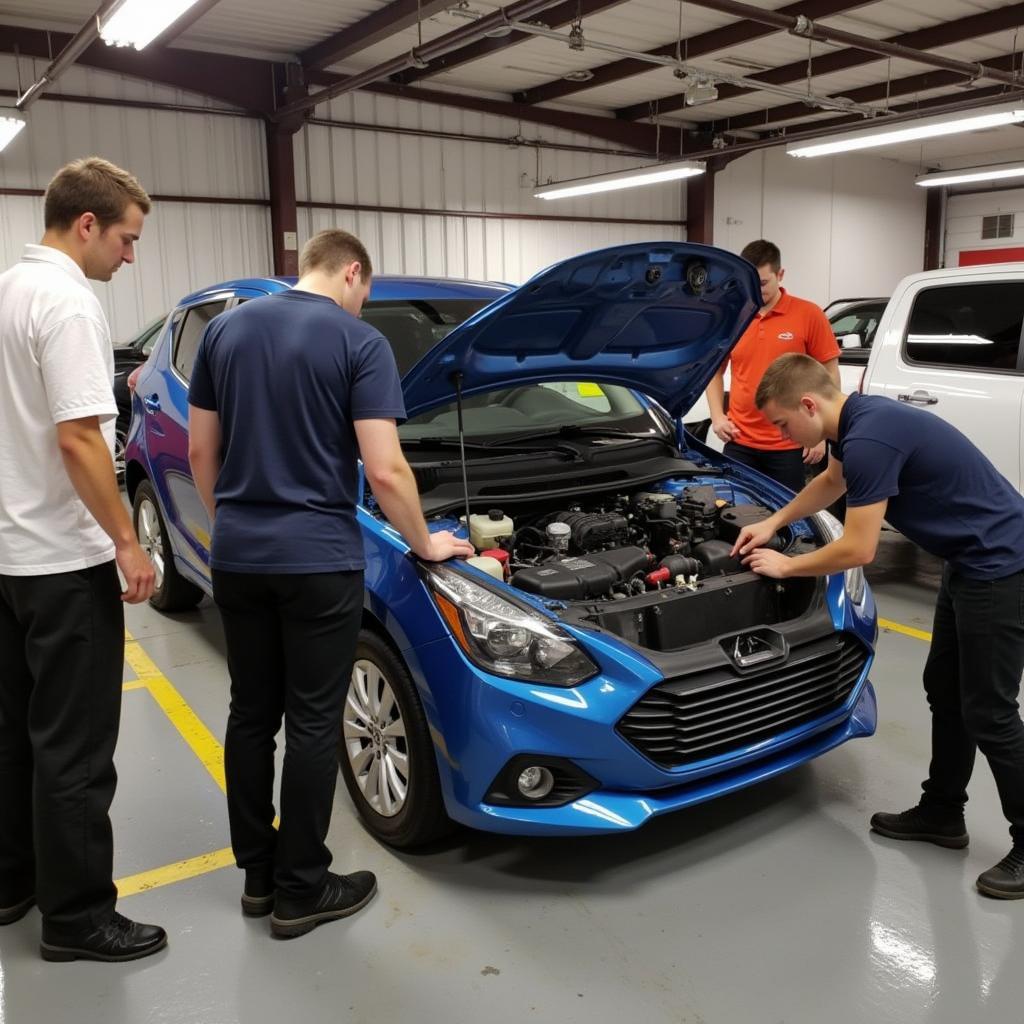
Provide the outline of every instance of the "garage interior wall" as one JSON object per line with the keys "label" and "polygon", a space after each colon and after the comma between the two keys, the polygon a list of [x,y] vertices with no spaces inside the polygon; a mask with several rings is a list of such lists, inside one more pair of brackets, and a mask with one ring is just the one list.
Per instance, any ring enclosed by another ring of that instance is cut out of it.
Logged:
{"label": "garage interior wall", "polygon": [[780,245],[786,285],[795,294],[823,305],[838,298],[861,296],[888,296],[903,276],[923,270],[926,201],[925,190],[914,185],[917,169],[908,164],[855,154],[809,159],[794,159],[781,147],[758,151],[733,161],[717,176],[715,190],[715,243],[738,253],[748,241],[763,237]]}
{"label": "garage interior wall", "polygon": [[[581,252],[629,241],[684,239],[685,189],[674,183],[572,200],[543,201],[532,196],[536,180],[566,180],[650,163],[643,158],[468,141],[308,125],[295,136],[296,188],[299,201],[451,213],[397,213],[309,207],[299,211],[300,246],[312,233],[332,225],[354,232],[365,242],[380,272],[506,281],[517,285],[551,263]],[[364,93],[351,93],[317,108],[317,116],[331,121],[369,123],[465,135],[538,138],[565,145],[605,148],[591,137],[502,118]],[[655,223],[619,223],[578,220],[520,220],[525,215],[642,220]]]}
{"label": "garage interior wall", "polygon": [[[267,272],[271,264],[264,133],[261,121],[242,118],[41,100],[29,110],[29,125],[0,157],[0,188],[44,190],[55,171],[69,159],[96,154],[132,170],[152,195],[254,200],[251,204],[159,202],[147,219],[134,268],[121,269],[109,284],[93,283],[105,309],[114,341],[127,339],[145,323],[170,308],[186,293],[216,281]],[[60,80],[53,92],[193,106],[211,106],[206,98],[134,79],[73,67]],[[42,235],[43,205],[40,197],[0,195],[0,265],[6,267],[18,259],[26,242],[37,242]],[[17,89],[18,78],[13,58],[0,58],[0,89]],[[22,83],[44,70],[37,62],[21,59]]]}
{"label": "garage interior wall", "polygon": [[[961,252],[977,252],[983,250],[1018,250],[1009,257],[1015,260],[1021,259],[1020,251],[1024,244],[1024,188],[967,195],[950,195],[946,209],[946,219],[944,265],[948,267],[959,266]],[[982,239],[982,222],[984,217],[1006,214],[1013,215],[1013,230],[1010,236],[987,239]]]}

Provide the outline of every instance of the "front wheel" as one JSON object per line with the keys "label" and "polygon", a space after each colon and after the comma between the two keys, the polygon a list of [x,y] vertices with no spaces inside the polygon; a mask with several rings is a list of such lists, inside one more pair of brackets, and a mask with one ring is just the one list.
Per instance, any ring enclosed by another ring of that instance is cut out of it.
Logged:
{"label": "front wheel", "polygon": [[425,844],[449,831],[453,827],[445,812],[433,745],[425,716],[412,679],[403,662],[382,637],[365,628],[360,633],[345,702],[338,751],[339,764],[348,791],[366,827],[381,841],[395,848],[409,848]]}
{"label": "front wheel", "polygon": [[167,532],[152,484],[148,479],[138,484],[133,503],[133,523],[136,536],[141,546],[153,563],[156,572],[154,590],[149,603],[156,609],[166,612],[190,610],[199,604],[203,596],[202,590],[181,576],[176,568]]}

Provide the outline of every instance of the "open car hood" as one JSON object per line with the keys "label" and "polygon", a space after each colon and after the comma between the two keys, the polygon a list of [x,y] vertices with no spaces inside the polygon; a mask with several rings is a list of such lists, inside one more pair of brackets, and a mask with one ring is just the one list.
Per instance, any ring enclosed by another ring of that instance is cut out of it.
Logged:
{"label": "open car hood", "polygon": [[760,280],[751,263],[718,248],[680,242],[626,244],[584,254],[551,266],[461,324],[411,368],[402,380],[408,416],[454,401],[458,384],[464,396],[514,385],[571,380],[623,385],[648,395],[677,417],[688,411],[761,306]]}

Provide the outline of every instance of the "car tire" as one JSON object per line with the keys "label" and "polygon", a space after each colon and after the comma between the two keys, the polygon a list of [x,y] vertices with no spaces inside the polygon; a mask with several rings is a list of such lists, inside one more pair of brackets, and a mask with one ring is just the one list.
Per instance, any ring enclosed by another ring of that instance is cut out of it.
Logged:
{"label": "car tire", "polygon": [[190,610],[198,605],[203,596],[203,591],[197,586],[182,577],[177,571],[165,524],[152,483],[148,480],[144,480],[138,485],[133,502],[133,527],[140,544],[150,557],[157,569],[156,584],[149,603],[159,611],[170,612]]}
{"label": "car tire", "polygon": [[380,841],[399,850],[421,846],[450,832],[454,826],[445,812],[433,742],[419,696],[408,669],[386,640],[372,629],[361,629],[344,706],[338,746],[338,762],[348,791],[365,826]]}

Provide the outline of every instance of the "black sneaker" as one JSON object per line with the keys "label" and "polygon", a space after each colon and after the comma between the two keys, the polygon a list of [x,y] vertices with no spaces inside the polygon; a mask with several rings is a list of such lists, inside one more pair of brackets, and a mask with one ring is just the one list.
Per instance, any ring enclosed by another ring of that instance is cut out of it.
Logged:
{"label": "black sneaker", "polygon": [[167,945],[167,933],[158,926],[136,923],[115,912],[110,923],[87,932],[63,933],[58,929],[48,928],[44,922],[40,951],[44,960],[54,962],[64,962],[76,960],[86,960],[108,962],[124,962],[146,957],[159,951]]}
{"label": "black sneaker", "polygon": [[0,907],[0,926],[12,924],[22,919],[36,902],[35,893],[13,902],[9,905]]}
{"label": "black sneaker", "polygon": [[870,822],[871,829],[877,833],[895,839],[930,842],[943,847],[958,849],[965,848],[970,842],[963,817],[942,820],[927,814],[918,805],[901,813],[880,812],[873,815]]}
{"label": "black sneaker", "polygon": [[1024,898],[1024,847],[1014,846],[1008,855],[996,865],[980,875],[976,882],[978,890],[989,896],[1004,899],[1017,899]]}
{"label": "black sneaker", "polygon": [[262,870],[258,871],[247,869],[244,890],[241,899],[242,910],[245,915],[255,917],[261,917],[271,913],[273,909],[275,900],[275,888],[272,877]]}
{"label": "black sneaker", "polygon": [[271,931],[274,936],[280,938],[291,938],[307,933],[320,924],[352,915],[368,903],[378,889],[375,875],[368,871],[359,871],[347,876],[329,872],[323,887],[316,896],[303,899],[288,897],[278,893],[271,919]]}

